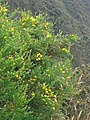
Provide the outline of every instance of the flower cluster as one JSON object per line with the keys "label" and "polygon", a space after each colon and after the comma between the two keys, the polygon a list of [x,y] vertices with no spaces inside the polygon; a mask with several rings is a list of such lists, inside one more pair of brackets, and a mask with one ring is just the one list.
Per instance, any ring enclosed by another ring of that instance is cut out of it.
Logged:
{"label": "flower cluster", "polygon": [[36,61],[40,61],[42,57],[42,54],[38,53],[36,56]]}
{"label": "flower cluster", "polygon": [[49,32],[46,36],[46,38],[51,38],[52,36]]}
{"label": "flower cluster", "polygon": [[28,24],[32,26],[32,27],[36,27],[39,23],[38,19],[36,18],[40,18],[38,16],[35,18],[32,16],[28,16],[24,15],[20,21],[21,21],[23,27],[24,25],[24,27]]}
{"label": "flower cluster", "polygon": [[64,48],[62,48],[62,52],[63,51],[67,53],[71,53],[70,52],[68,49]]}
{"label": "flower cluster", "polygon": [[5,15],[7,13],[8,9],[4,6],[1,6],[0,4],[0,12]]}
{"label": "flower cluster", "polygon": [[44,95],[41,96],[46,97],[48,98],[51,97],[54,97],[54,93],[53,92],[50,88],[51,87],[49,87],[44,83],[42,84],[41,85],[41,86],[44,91]]}
{"label": "flower cluster", "polygon": [[[52,104],[51,105],[53,110],[55,110],[55,102],[54,97],[55,97],[54,93],[50,88],[49,86],[44,83],[42,84],[41,85],[43,92],[44,90],[43,94],[41,94],[43,102],[44,100],[46,104]],[[49,100],[49,103],[48,102]]]}

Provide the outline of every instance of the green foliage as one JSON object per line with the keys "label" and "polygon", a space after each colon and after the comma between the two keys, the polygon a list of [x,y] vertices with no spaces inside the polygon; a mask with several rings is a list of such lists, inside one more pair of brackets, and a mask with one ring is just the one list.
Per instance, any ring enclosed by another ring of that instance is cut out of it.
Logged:
{"label": "green foliage", "polygon": [[37,16],[33,17],[30,12],[18,12],[20,16],[20,19],[16,18],[14,19],[12,18],[13,14],[14,13],[12,13],[7,16],[7,12],[8,12],[7,8],[4,6],[0,5],[0,119],[5,120],[10,120],[8,119],[15,120],[39,120],[47,120],[45,119],[50,120],[51,117],[54,112],[59,109],[64,109],[63,103],[67,100],[71,100],[69,98],[75,94],[74,82],[76,78],[73,73],[71,66],[72,55],[71,54],[69,48],[71,45],[73,40],[77,39],[77,36],[73,35],[71,35],[63,36],[61,33],[56,35],[53,34],[52,25],[51,23],[47,22],[46,17],[40,14]]}

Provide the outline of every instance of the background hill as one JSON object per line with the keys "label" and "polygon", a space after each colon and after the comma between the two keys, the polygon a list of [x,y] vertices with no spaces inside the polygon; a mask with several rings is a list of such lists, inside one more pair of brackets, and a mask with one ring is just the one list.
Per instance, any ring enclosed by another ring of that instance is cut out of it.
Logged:
{"label": "background hill", "polygon": [[48,14],[50,17],[50,21],[51,21],[55,24],[54,27],[56,33],[60,31],[63,31],[63,34],[70,33],[74,33],[80,36],[81,38],[81,42],[77,44],[77,42],[71,49],[71,50],[74,56],[74,63],[77,67],[77,65],[86,64],[90,63],[90,0],[1,0],[4,2],[8,2],[9,4],[10,10],[14,9],[19,7],[20,10],[25,10],[23,9],[30,10],[31,10],[34,15],[39,14],[37,13],[41,13]]}

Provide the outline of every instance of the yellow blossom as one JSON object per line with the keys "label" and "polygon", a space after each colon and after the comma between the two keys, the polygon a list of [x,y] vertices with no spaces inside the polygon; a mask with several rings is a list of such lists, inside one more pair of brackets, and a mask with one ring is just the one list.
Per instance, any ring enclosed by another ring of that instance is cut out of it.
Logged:
{"label": "yellow blossom", "polygon": [[46,96],[45,94],[44,97],[48,98],[47,94]]}
{"label": "yellow blossom", "polygon": [[32,15],[30,18],[30,21],[34,22],[35,20],[35,19]]}
{"label": "yellow blossom", "polygon": [[11,31],[14,31],[14,27],[13,28],[12,26]]}
{"label": "yellow blossom", "polygon": [[55,107],[53,105],[52,109],[55,110]]}
{"label": "yellow blossom", "polygon": [[51,38],[52,36],[49,32],[46,36],[46,38]]}
{"label": "yellow blossom", "polygon": [[73,34],[70,36],[75,37],[75,35]]}
{"label": "yellow blossom", "polygon": [[37,78],[37,76],[34,76],[34,78]]}
{"label": "yellow blossom", "polygon": [[65,49],[67,48],[62,48],[63,51],[67,50]]}
{"label": "yellow blossom", "polygon": [[47,93],[45,94],[48,94],[48,90],[44,91]]}
{"label": "yellow blossom", "polygon": [[45,89],[46,87],[45,83],[42,84],[42,89]]}
{"label": "yellow blossom", "polygon": [[64,69],[60,68],[61,71]]}
{"label": "yellow blossom", "polygon": [[46,28],[47,28],[49,24],[47,21],[44,25],[45,27]]}
{"label": "yellow blossom", "polygon": [[7,10],[4,6],[3,9],[3,10],[5,13],[9,10],[8,9]]}
{"label": "yellow blossom", "polygon": [[22,56],[22,61],[24,61],[24,58]]}
{"label": "yellow blossom", "polygon": [[2,24],[2,28],[6,27],[4,26],[6,25]]}
{"label": "yellow blossom", "polygon": [[70,79],[72,77],[68,76],[67,75],[67,79]]}
{"label": "yellow blossom", "polygon": [[33,24],[31,25],[34,27],[37,25]]}
{"label": "yellow blossom", "polygon": [[23,22],[22,24],[24,27],[25,23],[25,22]]}
{"label": "yellow blossom", "polygon": [[0,10],[2,13],[3,11],[5,15],[8,10],[6,7],[4,7],[0,6]]}
{"label": "yellow blossom", "polygon": [[66,71],[68,71],[68,68],[66,68]]}
{"label": "yellow blossom", "polygon": [[15,65],[15,63],[12,64]]}
{"label": "yellow blossom", "polygon": [[35,17],[38,19],[39,17],[39,15]]}
{"label": "yellow blossom", "polygon": [[42,59],[40,58],[36,58],[37,61],[40,61]]}
{"label": "yellow blossom", "polygon": [[62,48],[62,51],[64,51],[68,53],[70,52],[68,49],[64,48]]}
{"label": "yellow blossom", "polygon": [[65,71],[62,71],[63,74],[65,74]]}
{"label": "yellow blossom", "polygon": [[44,91],[45,92],[44,97],[53,97],[54,95],[51,89],[50,90],[50,86],[49,88],[44,82],[41,86],[42,86],[42,88]]}
{"label": "yellow blossom", "polygon": [[11,60],[13,58],[11,54],[8,58],[9,59]]}
{"label": "yellow blossom", "polygon": [[35,97],[35,93],[33,92],[31,93],[32,97]]}
{"label": "yellow blossom", "polygon": [[19,20],[22,21],[22,22],[26,20],[25,19],[24,17],[21,19]]}
{"label": "yellow blossom", "polygon": [[15,77],[20,79],[21,77],[17,74],[16,73]]}
{"label": "yellow blossom", "polygon": [[8,24],[8,19],[6,21]]}
{"label": "yellow blossom", "polygon": [[39,52],[36,56],[36,61],[37,61],[41,60],[42,56]]}
{"label": "yellow blossom", "polygon": [[26,27],[25,29],[24,27],[23,30],[27,31]]}
{"label": "yellow blossom", "polygon": [[6,37],[8,36],[4,36],[4,39],[8,38]]}
{"label": "yellow blossom", "polygon": [[14,75],[18,78],[19,78],[19,75],[18,74]]}

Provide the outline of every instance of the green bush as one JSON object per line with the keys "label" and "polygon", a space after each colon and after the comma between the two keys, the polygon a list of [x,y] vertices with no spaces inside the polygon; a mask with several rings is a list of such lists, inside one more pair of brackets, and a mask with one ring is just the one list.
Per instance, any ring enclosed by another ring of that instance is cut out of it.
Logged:
{"label": "green bush", "polygon": [[71,67],[71,61],[73,57],[70,52],[69,47],[73,44],[71,43],[78,38],[74,35],[70,35],[64,36],[60,33],[61,34],[54,35],[54,33],[52,27],[53,26],[51,23],[47,22],[47,17],[40,14],[37,16],[33,17],[31,13],[29,12],[21,12],[17,11],[17,14],[18,12],[20,18],[13,18],[16,13],[9,13],[7,8],[5,6],[1,5],[0,6],[0,119],[3,120],[41,120],[50,120],[51,117],[53,113],[59,109],[64,109],[64,104],[66,100],[70,100],[70,97],[77,93],[75,93],[74,81],[77,79],[76,78],[73,73],[73,71]]}

